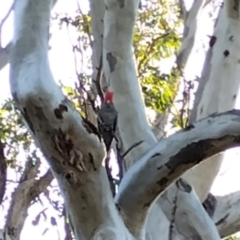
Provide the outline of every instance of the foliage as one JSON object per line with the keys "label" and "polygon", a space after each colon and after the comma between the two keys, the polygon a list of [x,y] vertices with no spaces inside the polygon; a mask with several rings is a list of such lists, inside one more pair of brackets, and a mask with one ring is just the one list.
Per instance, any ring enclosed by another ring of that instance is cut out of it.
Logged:
{"label": "foliage", "polygon": [[182,21],[179,15],[179,10],[177,2],[171,1],[157,1],[151,4],[148,3],[140,10],[134,37],[134,46],[137,63],[138,74],[141,81],[142,88],[145,98],[145,105],[160,112],[166,111],[171,105],[176,94],[177,90],[178,82],[180,75],[177,69],[173,69],[170,73],[166,74],[164,68],[164,60],[173,58],[175,53],[179,50],[180,44],[180,28],[182,24]]}
{"label": "foliage", "polygon": [[[158,111],[159,112],[165,112],[172,104],[177,91],[180,78],[180,73],[178,69],[174,68],[170,72],[166,73],[165,62],[170,62],[170,68],[174,60],[174,56],[178,52],[181,42],[180,36],[181,32],[182,24],[178,2],[176,0],[160,1],[161,0],[153,2],[145,2],[139,11],[138,19],[136,23],[133,44],[137,65],[137,70],[142,89],[145,99],[146,106]],[[83,13],[79,9],[80,15],[73,17],[65,17],[61,18],[61,22],[76,28],[79,32],[78,41],[82,42],[77,46],[73,45],[73,49],[76,54],[84,54],[85,59],[86,57],[84,52],[91,48],[92,39],[91,18],[89,13]],[[91,83],[91,76],[82,71],[77,75],[81,89],[85,86]],[[90,63],[90,56],[88,56],[88,63]]]}
{"label": "foliage", "polygon": [[0,110],[0,139],[7,147],[6,156],[6,160],[7,166],[16,169],[22,168],[24,166],[16,160],[18,154],[21,148],[27,154],[30,150],[30,146],[32,142],[30,135],[25,127],[19,114],[14,107],[14,105],[11,99],[8,99],[3,105]]}

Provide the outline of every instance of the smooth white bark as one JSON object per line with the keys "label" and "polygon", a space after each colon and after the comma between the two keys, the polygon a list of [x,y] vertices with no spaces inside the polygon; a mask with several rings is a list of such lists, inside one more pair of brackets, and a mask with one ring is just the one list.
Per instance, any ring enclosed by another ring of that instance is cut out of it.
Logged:
{"label": "smooth white bark", "polygon": [[[103,65],[102,62],[103,55],[102,57],[103,45],[103,33],[104,19],[104,15],[105,9],[104,0],[89,0],[90,4],[91,22],[92,29],[93,41],[92,52],[93,50],[92,57],[92,64],[93,72],[92,76],[95,81],[96,81],[100,80],[100,79],[97,79],[99,76],[100,67],[104,67],[99,65]],[[97,85],[93,84],[94,89],[96,92],[96,86]],[[102,78],[100,82],[103,83]],[[105,86],[107,84],[105,83],[104,83]]]}
{"label": "smooth white bark", "polygon": [[239,231],[240,227],[239,209],[240,207],[240,191],[236,192],[234,192],[230,194],[223,196],[218,196],[216,197],[217,201],[217,207],[213,217],[213,219],[217,227],[222,238],[233,234]]}
{"label": "smooth white bark", "polygon": [[184,68],[190,55],[194,45],[196,39],[197,27],[198,17],[202,8],[204,1],[205,0],[194,0],[191,9],[185,15],[184,28],[182,44],[177,58],[177,63],[180,68]]}
{"label": "smooth white bark", "polygon": [[[185,171],[198,164],[205,159],[218,153],[225,150],[227,148],[239,145],[240,121],[240,111],[231,111],[231,112],[210,117],[198,122],[190,127],[173,135],[168,138],[161,141],[136,162],[134,166],[126,173],[119,188],[119,192],[116,197],[116,201],[121,208],[126,220],[126,225],[135,230],[134,227],[144,225],[148,211],[152,204],[160,194],[164,192],[166,188],[180,177]],[[198,208],[198,213],[205,212]],[[208,235],[208,239],[213,239],[215,238]],[[200,235],[205,233],[200,231],[199,234]],[[199,224],[196,230],[200,229]],[[205,216],[204,220],[209,219]],[[127,200],[124,196],[128,196]],[[197,224],[194,221],[193,225]],[[203,227],[204,222],[201,222]]]}
{"label": "smooth white bark", "polygon": [[[195,105],[196,111],[196,119],[198,120],[214,113],[227,111],[233,109],[237,100],[240,81],[239,79],[240,69],[239,59],[240,55],[240,18],[235,15],[234,1],[230,0],[225,2],[223,9],[221,11],[214,34],[213,34],[216,39],[215,43],[209,50],[203,71],[203,73],[198,91],[196,95],[196,101]],[[219,171],[224,156],[223,154],[215,156],[213,160],[207,161],[192,169],[183,176],[194,188],[201,201],[205,200],[215,178]],[[236,11],[240,11],[238,7]]]}
{"label": "smooth white bark", "polygon": [[[198,199],[195,192],[188,183],[181,179],[172,185],[171,191],[167,191],[163,193],[162,197],[158,200],[160,203],[164,212],[169,219],[173,219],[172,212],[168,210],[173,208],[173,206],[176,205],[176,211],[175,218],[172,220],[177,231],[179,239],[220,239],[219,234],[213,222],[206,211],[204,209],[201,203]],[[177,196],[177,202],[175,203],[174,201]]]}

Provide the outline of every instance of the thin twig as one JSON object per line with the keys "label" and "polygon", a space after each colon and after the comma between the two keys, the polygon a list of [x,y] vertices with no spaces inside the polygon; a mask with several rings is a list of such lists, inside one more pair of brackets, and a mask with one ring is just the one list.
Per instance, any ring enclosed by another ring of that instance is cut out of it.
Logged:
{"label": "thin twig", "polygon": [[118,138],[118,141],[116,141],[117,158],[118,168],[119,166],[119,172],[118,177],[119,175],[119,185],[123,177],[123,160],[132,149],[140,145],[140,144],[144,142],[143,140],[140,141],[134,144],[126,151],[121,155],[120,153],[121,151],[121,146],[119,146],[120,141]]}
{"label": "thin twig", "polygon": [[126,152],[122,154],[121,157],[122,159],[125,158],[128,153],[132,150],[134,150],[132,149],[138,146],[145,141],[142,140],[138,142],[132,145],[129,149],[125,151]]}
{"label": "thin twig", "polygon": [[99,65],[97,69],[98,72],[97,73],[96,80],[94,82],[96,86],[99,97],[100,97],[101,103],[103,103],[104,99],[103,93],[101,89],[101,82],[103,74],[103,66],[102,53],[99,60]]}

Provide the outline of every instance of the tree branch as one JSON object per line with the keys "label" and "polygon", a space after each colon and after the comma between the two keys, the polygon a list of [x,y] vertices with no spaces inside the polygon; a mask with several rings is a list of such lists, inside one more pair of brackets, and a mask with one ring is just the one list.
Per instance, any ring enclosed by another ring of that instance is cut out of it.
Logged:
{"label": "tree branch", "polygon": [[103,96],[101,86],[103,78],[103,61],[102,57],[103,45],[103,33],[104,19],[104,15],[105,9],[104,0],[90,0],[89,2],[90,4],[91,22],[93,38],[94,38],[92,49],[93,53],[92,54],[92,62],[93,72],[92,77],[95,82],[95,84],[93,84],[93,91],[94,89],[96,95],[99,94],[101,101],[103,101]]}
{"label": "tree branch", "polygon": [[48,28],[50,19],[51,1],[47,0],[18,0],[15,6],[14,37],[10,65],[10,82],[12,95],[33,137],[45,156],[57,180],[65,201],[66,208],[76,240],[77,239],[90,239],[96,234],[101,234],[102,229],[115,229],[119,229],[124,227],[116,210],[109,186],[106,172],[102,165],[102,162],[105,156],[105,149],[96,129],[93,124],[81,117],[54,81],[49,67],[48,58]]}
{"label": "tree branch", "polygon": [[184,0],[179,0],[179,6],[182,19],[185,20],[186,19],[187,11],[186,9],[185,2]]}
{"label": "tree branch", "polygon": [[2,43],[1,39],[2,35],[2,28],[5,22],[8,18],[10,14],[13,9],[14,1],[6,14],[2,20],[1,19],[0,26],[0,51],[2,48]]}
{"label": "tree branch", "polygon": [[[237,54],[240,50],[239,42],[232,39],[237,39],[240,33],[240,28],[238,27],[240,23],[240,17],[235,15],[235,10],[234,6],[232,5],[232,1],[225,1],[223,8],[220,9],[216,23],[213,35],[210,39],[209,44],[209,48],[206,57],[202,73],[197,92],[196,92],[193,112],[192,110],[190,121],[192,122],[208,116],[210,114],[227,111],[235,108],[238,101],[238,93],[240,82],[238,77],[240,73],[239,67],[236,63],[239,56]],[[213,157],[214,159],[205,162],[187,172],[183,177],[193,186],[199,198],[202,202],[206,199],[215,178],[218,173],[224,158],[224,153]],[[231,17],[233,14],[236,17]],[[227,39],[225,35],[229,36]],[[205,178],[202,177],[204,173]]]}
{"label": "tree branch", "polygon": [[[119,192],[116,197],[116,201],[125,217],[125,223],[135,233],[139,231],[139,226],[143,226],[145,222],[147,214],[153,202],[165,191],[167,187],[179,178],[186,171],[206,159],[220,152],[232,147],[240,145],[240,110],[233,110],[222,114],[214,115],[208,118],[204,119],[173,135],[166,139],[162,140],[157,144],[135,163],[134,167],[130,168],[123,179],[119,188]],[[134,228],[138,225],[138,229]]]}
{"label": "tree branch", "polygon": [[27,162],[19,184],[12,195],[12,199],[4,228],[4,232],[13,239],[17,240],[20,235],[26,219],[28,210],[30,204],[38,195],[44,191],[51,182],[53,177],[49,169],[39,180],[35,180],[38,171],[39,165],[33,166],[32,163],[32,159],[29,159]]}
{"label": "tree branch", "polygon": [[[9,42],[6,46],[6,47],[1,49],[0,47],[0,71],[9,63],[10,59],[10,51],[12,47],[12,42]],[[57,2],[57,0],[52,0],[52,8],[54,7]]]}
{"label": "tree branch", "polygon": [[8,43],[6,47],[1,49],[0,50],[0,70],[2,70],[9,62],[10,52],[12,45],[11,41],[10,43]]}
{"label": "tree branch", "polygon": [[[185,180],[179,179],[176,183],[172,184],[171,191],[165,191],[162,195],[158,200],[164,212],[168,219],[172,218],[170,209],[176,207],[176,211],[174,221],[174,226],[177,230],[178,234],[184,239],[189,239],[189,235],[193,239],[211,239],[213,240],[220,239],[219,234],[216,227],[214,223],[208,214],[204,209],[201,203],[198,199],[194,190]],[[177,191],[177,201],[174,206],[175,197]]]}
{"label": "tree branch", "polygon": [[[197,26],[198,16],[204,2],[204,0],[195,0],[191,8],[187,13],[184,19],[184,26],[183,39],[181,47],[177,57],[177,64],[180,69],[184,68],[186,63],[193,48],[195,40],[197,30]],[[181,0],[180,1],[180,6],[181,4]]]}

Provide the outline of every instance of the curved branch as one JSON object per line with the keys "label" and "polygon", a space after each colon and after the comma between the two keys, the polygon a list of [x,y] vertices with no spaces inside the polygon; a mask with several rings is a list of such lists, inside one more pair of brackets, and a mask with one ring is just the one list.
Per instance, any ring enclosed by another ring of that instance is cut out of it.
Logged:
{"label": "curved branch", "polygon": [[[22,230],[24,223],[26,219],[28,210],[31,203],[37,196],[44,191],[51,182],[53,177],[49,169],[39,180],[35,180],[38,170],[39,166],[32,166],[32,160],[30,159],[27,163],[19,184],[12,195],[12,199],[7,217],[5,225],[4,230],[12,239],[18,239]],[[31,167],[27,167],[30,166],[31,164]]]}
{"label": "curved branch", "polygon": [[162,140],[150,150],[127,172],[120,185],[119,192],[116,197],[116,201],[125,217],[126,225],[135,231],[134,226],[143,226],[150,207],[155,200],[165,191],[167,187],[179,178],[185,172],[189,169],[198,164],[207,158],[227,149],[239,145],[240,141],[240,111],[233,110],[222,114],[215,115],[197,122],[189,127],[173,135],[166,139]]}
{"label": "curved branch", "polygon": [[143,99],[141,94],[139,82],[137,78],[133,53],[132,45],[134,25],[136,20],[139,1],[134,0],[124,1],[105,0],[106,10],[105,9],[104,28],[104,38],[103,42],[104,48],[103,60],[104,66],[104,71],[112,89],[115,93],[115,105],[118,112],[119,112],[118,123],[120,134],[125,150],[132,146],[135,143],[139,141],[143,141],[145,142],[133,150],[128,156],[128,165],[131,166],[133,160],[138,158],[147,150],[156,143],[156,140],[147,121]]}

